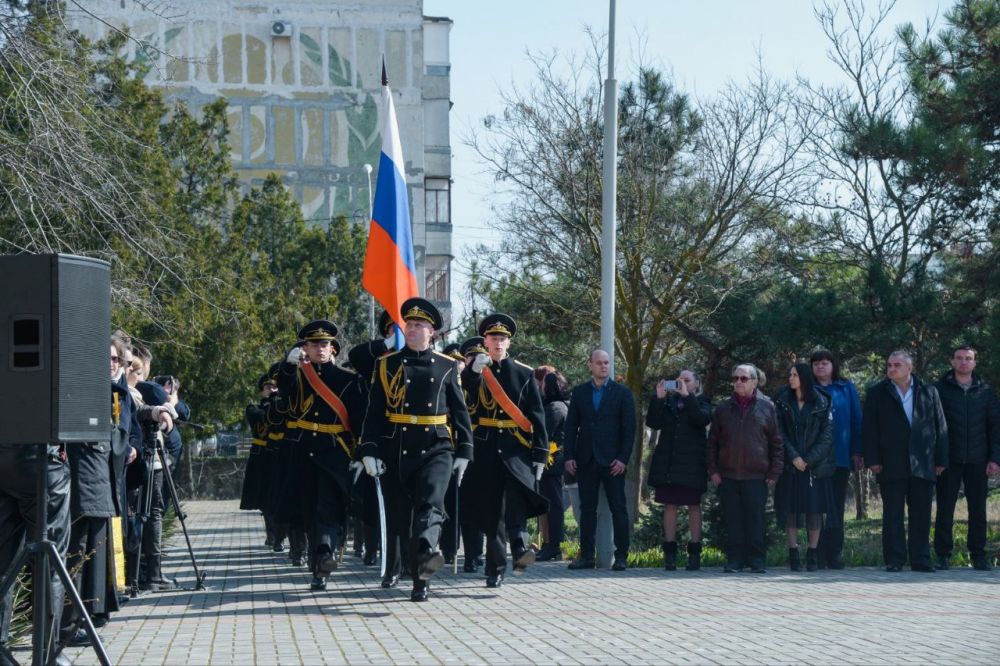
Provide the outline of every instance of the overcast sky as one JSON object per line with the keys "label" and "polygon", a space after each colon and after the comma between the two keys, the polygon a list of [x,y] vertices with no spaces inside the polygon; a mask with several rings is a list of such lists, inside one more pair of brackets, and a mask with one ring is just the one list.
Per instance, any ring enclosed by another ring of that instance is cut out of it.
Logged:
{"label": "overcast sky", "polygon": [[[501,111],[500,91],[510,89],[512,82],[529,82],[534,75],[525,51],[585,54],[589,46],[586,25],[603,35],[608,29],[608,0],[507,0],[499,3],[474,0],[424,0],[424,15],[450,17],[454,22],[451,34],[451,142],[453,150],[453,250],[457,261],[453,264],[452,299],[456,321],[464,315],[469,287],[465,267],[466,249],[482,242],[495,242],[489,203],[494,184],[470,149],[463,141],[484,116]],[[617,4],[616,49],[616,77],[620,83],[633,77],[640,46],[644,63],[672,72],[677,88],[696,97],[709,98],[728,81],[743,82],[752,71],[759,51],[766,69],[774,76],[791,79],[798,73],[816,82],[838,83],[838,72],[827,57],[828,44],[814,16],[810,0],[619,0]],[[922,28],[929,19],[937,18],[953,4],[950,0],[898,0],[891,16],[893,26],[910,21]]]}

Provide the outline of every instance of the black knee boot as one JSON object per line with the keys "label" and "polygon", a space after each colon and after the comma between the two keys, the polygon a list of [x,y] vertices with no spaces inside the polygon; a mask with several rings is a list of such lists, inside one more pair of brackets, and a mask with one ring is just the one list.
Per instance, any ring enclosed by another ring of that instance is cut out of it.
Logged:
{"label": "black knee boot", "polygon": [[686,566],[686,570],[691,571],[695,571],[700,570],[702,545],[700,542],[689,542],[687,546],[688,557],[688,561]]}
{"label": "black knee boot", "polygon": [[662,547],[664,556],[664,569],[668,571],[676,571],[677,547],[677,541],[666,541],[662,543]]}
{"label": "black knee boot", "polygon": [[799,550],[796,546],[796,548],[789,548],[789,567],[791,571],[801,571],[801,563],[799,555]]}

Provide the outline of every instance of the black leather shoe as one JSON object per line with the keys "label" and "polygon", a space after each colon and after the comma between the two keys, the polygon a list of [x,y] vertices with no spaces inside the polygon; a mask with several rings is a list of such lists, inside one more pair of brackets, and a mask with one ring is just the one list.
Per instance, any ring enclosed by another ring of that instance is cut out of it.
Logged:
{"label": "black leather shoe", "polygon": [[562,561],[562,554],[559,546],[554,546],[551,544],[546,544],[536,553],[536,561],[540,562],[551,561]]}
{"label": "black leather shoe", "polygon": [[310,588],[313,591],[323,591],[327,589],[327,582],[325,578],[321,578],[317,576],[314,576],[311,583]]}
{"label": "black leather shoe", "polygon": [[950,568],[949,558],[945,557],[939,557],[937,563],[934,567],[938,570],[949,570]]}
{"label": "black leather shoe", "polygon": [[513,561],[513,574],[516,576],[522,575],[527,568],[536,561],[536,554],[534,550],[526,549],[514,556]]}
{"label": "black leather shoe", "polygon": [[477,562],[476,558],[467,558],[464,563],[463,568],[464,573],[476,573],[480,570],[480,566]]}
{"label": "black leather shoe", "polygon": [[335,571],[338,567],[338,563],[332,552],[324,550],[317,555],[317,570],[322,573],[329,574]]}
{"label": "black leather shoe", "polygon": [[444,557],[440,551],[425,551],[420,557],[418,575],[418,579],[424,581],[429,580],[444,563]]}
{"label": "black leather shoe", "polygon": [[570,563],[567,568],[570,570],[580,570],[593,569],[597,566],[594,560],[589,560],[577,559]]}
{"label": "black leather shoe", "polygon": [[102,628],[107,625],[110,619],[109,615],[104,613],[100,614],[97,614],[92,617],[92,622],[95,628],[98,629]]}
{"label": "black leather shoe", "polygon": [[504,577],[503,574],[498,574],[495,576],[487,577],[486,586],[488,588],[498,588],[502,587]]}
{"label": "black leather shoe", "polygon": [[399,574],[386,574],[381,583],[381,587],[387,589],[395,587],[398,583],[399,579]]}
{"label": "black leather shoe", "polygon": [[363,559],[363,564],[366,566],[374,566],[377,562],[377,553],[373,552],[365,552]]}
{"label": "black leather shoe", "polygon": [[280,553],[284,551],[284,545],[281,543],[277,543],[272,546],[272,552],[276,553]]}
{"label": "black leather shoe", "polygon": [[453,564],[455,555],[450,553],[446,553],[448,554],[444,554],[444,564],[449,565]]}
{"label": "black leather shoe", "polygon": [[989,561],[986,557],[975,557],[972,561],[972,565],[975,570],[982,571],[992,571],[993,567]]}
{"label": "black leather shoe", "polygon": [[754,565],[750,567],[750,572],[754,574],[766,574],[767,572],[766,568],[761,565]]}
{"label": "black leather shoe", "polygon": [[934,566],[930,564],[926,563],[911,564],[911,570],[915,572],[930,573],[934,573],[936,570]]}
{"label": "black leather shoe", "polygon": [[888,572],[894,573],[902,571],[901,565],[895,564],[890,564],[886,566],[885,570]]}
{"label": "black leather shoe", "polygon": [[417,580],[414,584],[411,594],[410,600],[413,602],[426,602],[428,599],[429,581]]}
{"label": "black leather shoe", "polygon": [[81,647],[90,645],[90,638],[85,629],[79,628],[65,643],[66,647]]}
{"label": "black leather shoe", "polygon": [[305,558],[301,555],[297,555],[299,556],[294,556],[290,558],[292,566],[300,567],[305,564]]}
{"label": "black leather shoe", "polygon": [[625,559],[621,558],[615,558],[612,566],[612,570],[618,572],[627,570],[627,563]]}
{"label": "black leather shoe", "polygon": [[724,573],[739,573],[745,567],[744,563],[732,561],[728,561],[723,569]]}

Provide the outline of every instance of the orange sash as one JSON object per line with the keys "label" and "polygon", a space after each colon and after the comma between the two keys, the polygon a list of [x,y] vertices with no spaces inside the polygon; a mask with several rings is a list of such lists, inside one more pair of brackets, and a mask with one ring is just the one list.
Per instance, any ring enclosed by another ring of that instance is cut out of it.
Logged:
{"label": "orange sash", "polygon": [[492,396],[503,410],[517,424],[520,429],[530,433],[533,429],[532,424],[524,414],[511,399],[506,393],[490,368],[483,368],[482,376]]}
{"label": "orange sash", "polygon": [[300,366],[308,382],[313,389],[334,411],[338,417],[341,423],[347,431],[353,434],[349,421],[346,407],[336,394],[324,383],[311,363],[307,362],[303,362]]}

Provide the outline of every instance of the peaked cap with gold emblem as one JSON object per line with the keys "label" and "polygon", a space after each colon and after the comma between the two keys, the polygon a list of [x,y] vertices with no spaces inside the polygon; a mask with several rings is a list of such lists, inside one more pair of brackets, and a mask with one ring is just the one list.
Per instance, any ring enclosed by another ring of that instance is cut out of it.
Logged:
{"label": "peaked cap with gold emblem", "polygon": [[442,353],[447,356],[449,356],[457,360],[464,360],[464,357],[461,352],[459,343],[451,343],[445,347]]}
{"label": "peaked cap with gold emblem", "polygon": [[440,329],[443,324],[442,316],[436,307],[426,299],[417,297],[405,300],[401,307],[401,315],[403,320],[415,320],[424,321],[431,324],[435,331]]}
{"label": "peaked cap with gold emblem", "polygon": [[482,353],[484,354],[488,353],[484,345],[485,341],[483,337],[478,336],[467,339],[463,342],[460,348],[461,353],[463,358],[470,355]]}
{"label": "peaked cap with gold emblem", "polygon": [[338,330],[335,324],[327,320],[314,320],[300,329],[298,333],[298,339],[305,341],[335,340]]}
{"label": "peaked cap with gold emblem", "polygon": [[479,335],[485,337],[492,334],[506,335],[512,339],[516,333],[517,326],[515,321],[510,316],[500,313],[496,313],[487,316],[483,319],[478,328]]}

